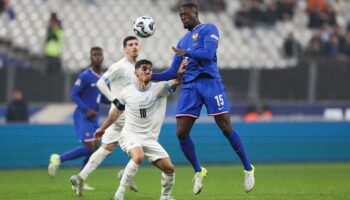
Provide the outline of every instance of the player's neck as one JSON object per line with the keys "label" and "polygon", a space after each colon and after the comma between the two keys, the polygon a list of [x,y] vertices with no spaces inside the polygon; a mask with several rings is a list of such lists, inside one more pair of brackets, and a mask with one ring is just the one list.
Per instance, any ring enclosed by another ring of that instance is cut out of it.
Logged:
{"label": "player's neck", "polygon": [[142,81],[138,80],[137,84],[140,90],[147,90],[145,89],[149,88],[151,82],[149,81]]}
{"label": "player's neck", "polygon": [[129,56],[127,56],[128,61],[133,64],[136,64],[136,61],[137,57]]}
{"label": "player's neck", "polygon": [[101,72],[101,66],[93,66],[91,67],[94,72],[98,74],[102,73]]}
{"label": "player's neck", "polygon": [[193,30],[201,24],[202,23],[198,20],[199,21],[196,21],[195,25],[194,23],[192,27],[188,29],[188,31],[192,31]]}

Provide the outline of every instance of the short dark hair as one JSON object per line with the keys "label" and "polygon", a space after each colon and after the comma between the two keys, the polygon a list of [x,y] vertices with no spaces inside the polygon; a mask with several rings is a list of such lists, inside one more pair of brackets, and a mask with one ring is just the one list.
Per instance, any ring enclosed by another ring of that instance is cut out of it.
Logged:
{"label": "short dark hair", "polygon": [[144,65],[144,64],[153,66],[152,62],[148,60],[144,59],[137,61],[135,65],[135,69],[139,69],[138,68],[142,66],[140,65]]}
{"label": "short dark hair", "polygon": [[101,47],[95,46],[91,48],[90,53],[90,54],[94,51],[99,51],[97,50],[103,51]]}
{"label": "short dark hair", "polygon": [[184,7],[188,8],[193,9],[197,12],[198,12],[198,6],[194,3],[185,3],[186,4],[182,4],[180,7],[180,8]]}
{"label": "short dark hair", "polygon": [[130,40],[138,40],[137,37],[133,36],[126,36],[128,37],[124,38],[123,43],[123,44],[124,49],[127,45],[127,42]]}

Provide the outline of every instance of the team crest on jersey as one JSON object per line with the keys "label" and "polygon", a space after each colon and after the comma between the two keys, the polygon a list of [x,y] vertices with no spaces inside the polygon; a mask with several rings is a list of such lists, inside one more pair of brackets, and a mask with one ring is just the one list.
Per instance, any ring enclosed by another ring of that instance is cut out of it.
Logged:
{"label": "team crest on jersey", "polygon": [[86,132],[85,135],[87,137],[89,137],[91,134],[88,132]]}
{"label": "team crest on jersey", "polygon": [[198,33],[194,33],[192,36],[192,40],[197,40],[198,38]]}
{"label": "team crest on jersey", "polygon": [[75,83],[75,85],[80,86],[81,84],[81,80],[79,79],[77,79]]}

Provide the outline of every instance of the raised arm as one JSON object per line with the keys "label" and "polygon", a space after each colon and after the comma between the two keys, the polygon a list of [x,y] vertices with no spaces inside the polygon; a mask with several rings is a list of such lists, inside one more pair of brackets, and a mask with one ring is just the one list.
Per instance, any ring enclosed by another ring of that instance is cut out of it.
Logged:
{"label": "raised arm", "polygon": [[96,85],[103,95],[111,102],[116,106],[117,106],[118,100],[114,96],[111,91],[108,85],[111,81],[111,80],[118,72],[118,68],[113,65],[109,67],[109,68],[98,81],[96,84]]}
{"label": "raised arm", "polygon": [[181,80],[185,72],[186,66],[188,65],[188,61],[187,60],[183,60],[180,65],[179,69],[178,70],[176,79],[174,79],[170,86],[170,89],[173,91],[175,91],[176,87],[180,85],[181,84]]}
{"label": "raised arm", "polygon": [[113,101],[114,99],[113,95],[110,90],[107,84],[110,82],[106,81],[104,77],[101,77],[96,84],[96,85],[101,92],[109,101]]}
{"label": "raised arm", "polygon": [[205,34],[204,39],[204,46],[203,48],[199,48],[195,50],[191,49],[192,50],[181,49],[177,47],[172,47],[172,49],[177,55],[182,56],[187,56],[191,58],[208,60],[212,60],[215,56],[217,48],[218,48],[219,34],[217,28],[213,25],[207,25],[208,29]]}

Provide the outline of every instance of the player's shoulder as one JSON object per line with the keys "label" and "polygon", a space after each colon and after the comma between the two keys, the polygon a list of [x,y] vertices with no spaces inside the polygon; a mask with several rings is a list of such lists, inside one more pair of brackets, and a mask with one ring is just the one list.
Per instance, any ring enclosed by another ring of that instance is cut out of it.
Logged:
{"label": "player's shoulder", "polygon": [[88,68],[82,71],[78,76],[79,78],[83,78],[87,77],[91,75],[91,70],[89,66]]}
{"label": "player's shoulder", "polygon": [[168,85],[168,81],[161,81],[159,82],[152,82],[152,83],[151,87],[154,89],[167,87],[166,86]]}
{"label": "player's shoulder", "polygon": [[124,58],[123,58],[119,60],[118,61],[113,63],[114,64],[111,64],[109,68],[117,68],[123,65],[121,64],[124,63]]}
{"label": "player's shoulder", "polygon": [[214,30],[212,29],[217,30],[217,26],[215,24],[211,23],[205,23],[203,24],[202,25],[202,29],[204,29],[209,30],[207,29]]}

